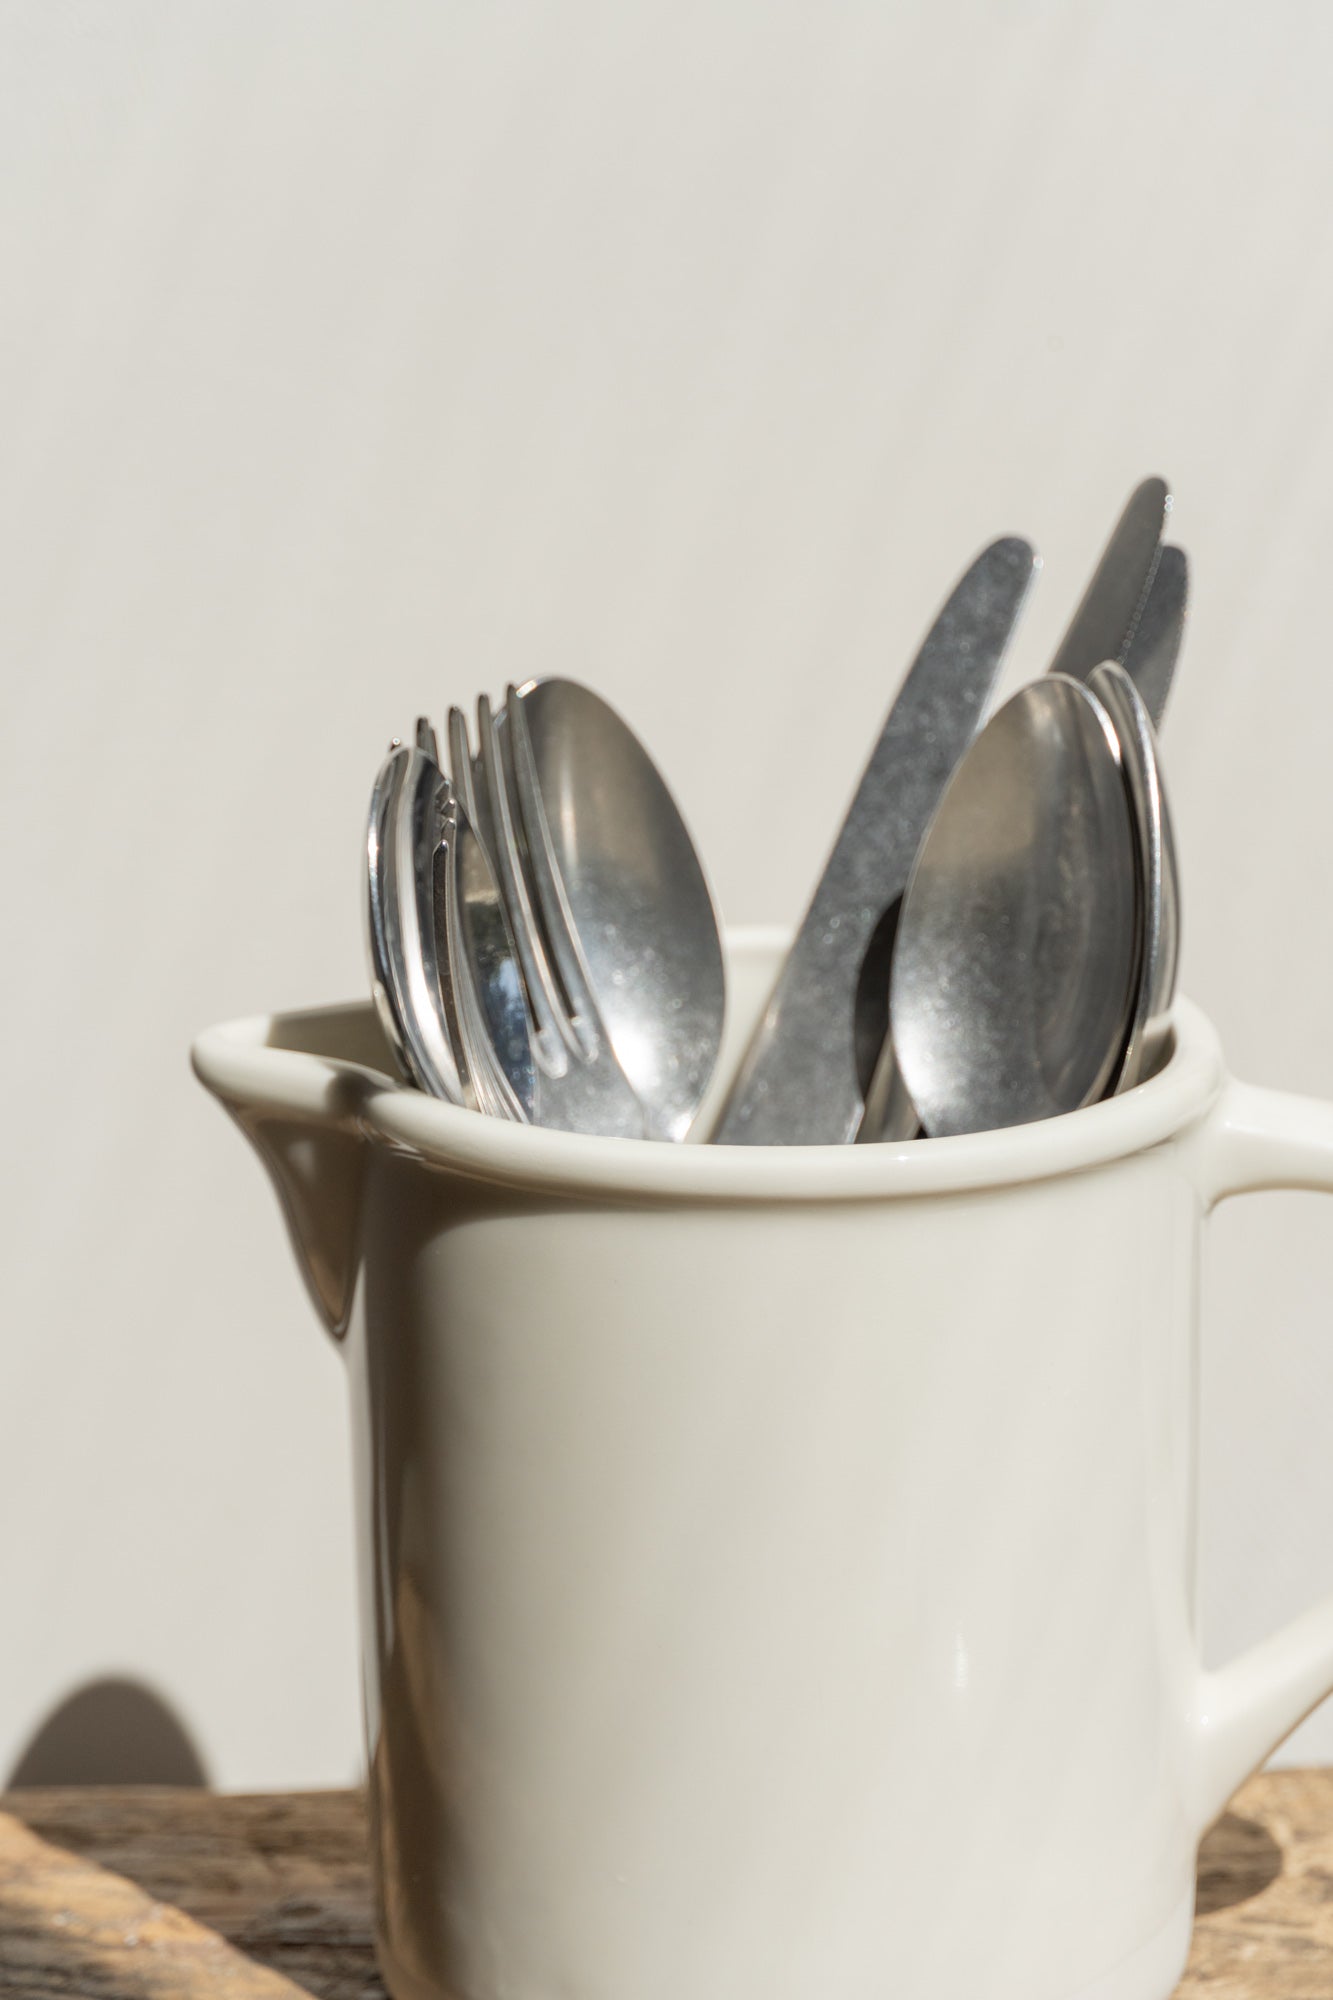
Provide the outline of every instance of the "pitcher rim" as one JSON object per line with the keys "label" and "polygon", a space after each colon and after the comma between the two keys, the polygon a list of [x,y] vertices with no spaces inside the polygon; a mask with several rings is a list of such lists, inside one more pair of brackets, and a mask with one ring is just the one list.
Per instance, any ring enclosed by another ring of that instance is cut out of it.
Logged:
{"label": "pitcher rim", "polygon": [[[964,1191],[1042,1179],[1106,1164],[1163,1143],[1204,1113],[1221,1087],[1224,1069],[1217,1033],[1200,1009],[1182,998],[1173,1013],[1174,1051],[1160,1073],[1123,1095],[1050,1120],[972,1135],[863,1146],[741,1147],[615,1139],[512,1124],[437,1100],[360,1062],[273,1043],[291,1037],[293,1023],[364,1019],[369,1003],[242,1018],[206,1029],[193,1044],[192,1061],[201,1082],[238,1114],[288,1115],[313,1124],[352,1131],[470,1179],[549,1193],[669,1202],[858,1201]],[[740,950],[771,948],[777,932],[737,928],[730,942]]]}

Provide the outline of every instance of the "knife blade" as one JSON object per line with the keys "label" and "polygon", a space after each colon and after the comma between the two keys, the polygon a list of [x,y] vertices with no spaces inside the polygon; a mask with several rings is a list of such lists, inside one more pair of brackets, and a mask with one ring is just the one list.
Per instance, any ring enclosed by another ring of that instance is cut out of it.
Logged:
{"label": "knife blade", "polygon": [[1134,682],[1148,710],[1154,729],[1160,728],[1182,642],[1188,607],[1188,559],[1183,549],[1170,545],[1163,547],[1147,598],[1118,660]]}
{"label": "knife blade", "polygon": [[1119,661],[1145,607],[1159,561],[1162,534],[1171,503],[1168,485],[1157,476],[1143,480],[1131,495],[1101,555],[1083,597],[1050,664],[1050,670],[1084,682],[1096,667],[1109,659]]}
{"label": "knife blade", "polygon": [[980,724],[1039,562],[1028,542],[1009,536],[986,547],[958,582],[924,641],[887,719],[712,1136],[716,1144],[841,1144],[854,1136],[862,1111],[854,1006],[863,964],[876,929],[901,896],[924,831],[953,770]]}

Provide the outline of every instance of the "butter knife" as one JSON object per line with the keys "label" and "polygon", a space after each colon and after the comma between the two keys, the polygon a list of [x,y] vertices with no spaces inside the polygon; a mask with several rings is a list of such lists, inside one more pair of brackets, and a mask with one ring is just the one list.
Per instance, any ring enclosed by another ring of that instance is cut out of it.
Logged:
{"label": "butter knife", "polygon": [[1162,533],[1172,500],[1165,482],[1157,476],[1143,480],[1130,497],[1104,549],[1080,603],[1050,665],[1050,670],[1084,682],[1096,667],[1109,659],[1119,662],[1146,605],[1160,557]]}
{"label": "butter knife", "polygon": [[1134,682],[1146,706],[1155,729],[1160,728],[1183,636],[1188,604],[1188,559],[1183,549],[1170,545],[1163,547],[1145,603],[1119,660]]}
{"label": "butter knife", "polygon": [[1039,562],[1030,544],[1018,538],[1003,538],[986,548],[961,578],[936,619],[894,703],[712,1136],[716,1144],[841,1144],[854,1137],[863,1109],[856,1043],[855,1002],[864,959],[876,930],[902,894],[922,837],[953,770],[980,724]]}

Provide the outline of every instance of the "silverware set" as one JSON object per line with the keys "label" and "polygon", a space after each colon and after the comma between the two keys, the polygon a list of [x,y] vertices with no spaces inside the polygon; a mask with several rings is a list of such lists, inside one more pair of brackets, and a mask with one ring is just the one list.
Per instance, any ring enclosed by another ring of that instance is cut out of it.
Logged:
{"label": "silverware set", "polygon": [[[1183,634],[1189,574],[1184,552],[1162,540],[1171,501],[1163,481],[1149,478],[1131,495],[1048,671],[982,722],[1040,562],[1028,542],[1008,537],[985,548],[959,580],[926,637],[887,718],[766,1007],[709,1136],[723,1145],[895,1142],[1011,1126],[1077,1109],[1143,1081],[1168,1053],[1180,934],[1178,873],[1156,742]],[[447,758],[424,718],[412,744],[392,744],[372,791],[367,846],[367,913],[373,988],[382,1024],[404,1076],[425,1091],[486,1114],[578,1132],[670,1140],[689,1138],[721,1047],[725,990],[719,924],[701,864],[667,786],[637,738],[604,700],[574,682],[548,678],[509,688],[499,711],[481,695],[473,732],[457,707],[446,720]]]}
{"label": "silverware set", "polygon": [[476,1110],[522,1122],[611,1136],[678,1140],[687,1135],[717,1060],[724,1012],[724,972],[717,918],[702,868],[676,806],[645,750],[613,710],[585,687],[553,679],[510,688],[498,713],[484,694],[477,703],[475,747],[463,712],[449,713],[447,771],[432,724],[418,721],[414,746],[392,745],[372,793],[367,846],[368,926],[373,988],[382,1024],[405,1076],[423,1090]]}

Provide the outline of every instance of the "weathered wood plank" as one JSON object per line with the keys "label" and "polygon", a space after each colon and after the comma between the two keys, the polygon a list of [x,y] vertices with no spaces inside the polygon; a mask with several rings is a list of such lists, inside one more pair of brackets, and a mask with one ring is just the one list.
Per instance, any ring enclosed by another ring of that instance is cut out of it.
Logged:
{"label": "weathered wood plank", "polygon": [[[116,1970],[82,1964],[58,1915],[78,1886],[51,1865],[47,1887],[48,1920],[42,1930],[29,1888],[10,1882],[11,1827],[40,1837],[51,1856],[80,1857],[123,1879],[151,1903],[173,1906],[199,1929],[227,1945],[271,1985],[254,1988],[254,2000],[310,1994],[321,2000],[384,2000],[385,1990],[374,1965],[363,1800],[353,1792],[234,1797],[190,1791],[107,1788],[35,1791],[0,1798],[0,1995],[39,2000],[76,1993],[102,2000],[158,2000],[159,1993],[183,2000],[250,2000],[249,1989],[215,1983],[215,1962],[171,1954],[172,1984],[148,1985],[132,1951],[125,1951]],[[93,1907],[104,1890],[92,1880],[85,1891]]]}
{"label": "weathered wood plank", "polygon": [[0,1904],[4,1926],[0,1938],[0,1975],[7,1989],[40,2000],[78,1993],[85,2000],[120,2000],[129,1991],[139,2000],[181,2000],[184,1995],[209,1995],[215,2000],[296,2000],[300,1990],[170,1904],[159,1901],[134,1882],[46,1842],[13,1817],[0,1815]]}
{"label": "weathered wood plank", "polygon": [[[238,1797],[195,1792],[109,1789],[18,1793],[0,1798],[0,1993],[7,2000],[172,2000],[385,2000],[373,1959],[363,1800],[355,1792]],[[1177,2000],[1329,2000],[1333,1992],[1333,1771],[1267,1773],[1246,1786],[1205,1844],[1200,1863],[1199,1912],[1191,1963]]]}
{"label": "weathered wood plank", "polygon": [[1333,1992],[1333,1770],[1266,1772],[1245,1785],[1201,1853],[1199,1911],[1189,1968],[1177,2000],[1329,2000]]}

